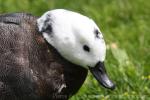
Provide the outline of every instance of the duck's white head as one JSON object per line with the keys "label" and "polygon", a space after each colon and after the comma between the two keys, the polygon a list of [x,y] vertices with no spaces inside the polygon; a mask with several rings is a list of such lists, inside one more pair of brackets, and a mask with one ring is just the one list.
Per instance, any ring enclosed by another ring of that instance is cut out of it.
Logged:
{"label": "duck's white head", "polygon": [[101,32],[93,20],[89,18],[78,13],[72,12],[67,10],[57,9],[58,10],[54,10],[46,12],[42,17],[37,20],[39,31],[42,31],[44,37],[52,46],[56,48],[59,53],[65,58],[71,62],[75,64],[79,65],[86,68],[91,67],[95,67],[95,65],[99,62],[103,62],[105,58],[106,52],[106,48],[104,40]]}
{"label": "duck's white head", "polygon": [[[50,44],[66,59],[71,62],[77,65],[79,65],[85,68],[89,69],[95,68],[95,66],[102,65],[105,59],[106,52],[106,48],[105,41],[104,41],[102,33],[98,27],[93,20],[89,18],[78,13],[62,9],[55,9],[57,10],[52,10],[47,12],[40,17],[37,21],[37,24],[40,32],[42,32],[43,36],[47,41]],[[107,82],[110,83],[111,86],[111,82]]]}

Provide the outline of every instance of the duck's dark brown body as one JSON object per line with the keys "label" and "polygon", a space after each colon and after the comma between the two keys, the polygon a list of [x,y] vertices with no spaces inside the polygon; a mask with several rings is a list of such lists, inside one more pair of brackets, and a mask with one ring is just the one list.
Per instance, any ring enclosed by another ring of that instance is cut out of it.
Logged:
{"label": "duck's dark brown body", "polygon": [[10,14],[0,15],[0,100],[67,100],[69,96],[70,96],[76,93],[79,89],[83,83],[87,75],[87,70],[79,66],[73,64],[69,62],[59,55],[59,53],[44,40],[42,36],[38,31],[37,29],[36,22],[37,17],[35,17],[29,14],[20,13],[16,13],[14,14]]}

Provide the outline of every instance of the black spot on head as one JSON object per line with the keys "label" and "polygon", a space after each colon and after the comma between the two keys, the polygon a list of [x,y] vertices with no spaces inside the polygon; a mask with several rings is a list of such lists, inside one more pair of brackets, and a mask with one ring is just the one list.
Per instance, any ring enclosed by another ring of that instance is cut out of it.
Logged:
{"label": "black spot on head", "polygon": [[99,36],[100,32],[96,29],[94,31],[96,38],[101,38]]}
{"label": "black spot on head", "polygon": [[48,23],[50,20],[49,16],[47,16],[45,21],[44,22],[44,23]]}
{"label": "black spot on head", "polygon": [[44,22],[44,27],[43,27],[41,32],[45,32],[51,34],[52,32],[52,23],[51,23],[49,18],[47,18]]}
{"label": "black spot on head", "polygon": [[85,52],[90,52],[90,48],[86,45],[84,45],[83,48],[83,50],[87,51]]}
{"label": "black spot on head", "polygon": [[52,32],[52,25],[50,24],[48,24],[45,30],[45,32],[51,34]]}
{"label": "black spot on head", "polygon": [[51,17],[52,16],[48,15],[47,14],[46,19],[44,22],[45,26],[46,26],[45,31],[47,33],[51,34],[52,32],[52,22]]}

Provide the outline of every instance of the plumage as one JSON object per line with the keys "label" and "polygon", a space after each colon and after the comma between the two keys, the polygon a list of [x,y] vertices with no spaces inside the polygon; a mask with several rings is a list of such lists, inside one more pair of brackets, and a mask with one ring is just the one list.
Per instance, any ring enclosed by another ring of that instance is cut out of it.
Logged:
{"label": "plumage", "polygon": [[67,100],[69,97],[77,92],[83,83],[87,75],[87,70],[66,60],[48,43],[38,31],[36,23],[37,17],[30,14],[22,13],[14,13],[12,14],[8,14],[0,15],[0,100]]}

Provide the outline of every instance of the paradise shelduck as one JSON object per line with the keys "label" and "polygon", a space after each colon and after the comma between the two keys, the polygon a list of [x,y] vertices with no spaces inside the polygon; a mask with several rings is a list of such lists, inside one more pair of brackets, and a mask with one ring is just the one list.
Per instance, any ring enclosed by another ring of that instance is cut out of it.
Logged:
{"label": "paradise shelduck", "polygon": [[66,100],[70,97],[77,92],[82,85],[87,75],[88,69],[90,70],[93,75],[98,81],[103,86],[110,89],[114,89],[115,85],[109,79],[106,72],[104,65],[105,56],[106,52],[106,48],[104,40],[101,32],[98,27],[93,20],[89,18],[78,13],[66,10],[60,9],[56,9],[47,12],[40,17],[37,17],[30,14],[22,13],[16,13],[6,14],[0,15],[0,100]]}

